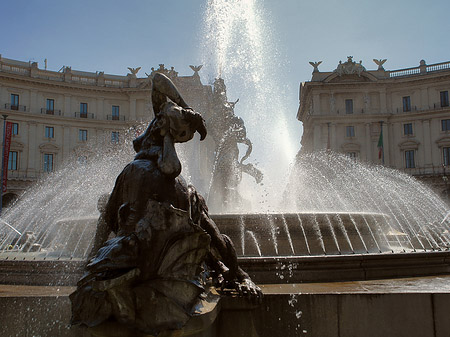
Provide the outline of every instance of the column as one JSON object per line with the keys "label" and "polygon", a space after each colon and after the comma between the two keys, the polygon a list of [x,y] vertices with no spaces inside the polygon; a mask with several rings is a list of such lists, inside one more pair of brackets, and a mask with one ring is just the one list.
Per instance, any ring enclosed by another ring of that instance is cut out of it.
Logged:
{"label": "column", "polygon": [[383,113],[387,113],[388,111],[387,106],[387,102],[386,91],[387,90],[384,89],[380,90],[380,112]]}
{"label": "column", "polygon": [[422,151],[424,151],[424,166],[427,168],[433,167],[432,154],[431,131],[430,128],[430,120],[423,120],[422,127],[423,125],[423,142]]}
{"label": "column", "polygon": [[96,111],[94,117],[95,118],[98,120],[106,120],[108,114],[112,114],[112,111],[105,110],[104,102],[104,98],[98,98],[96,104],[97,102]]}
{"label": "column", "polygon": [[336,135],[336,123],[331,123],[331,150],[336,151],[338,150]]}
{"label": "column", "polygon": [[382,126],[383,128],[383,139],[384,159],[384,165],[386,166],[390,166],[391,161],[390,159],[390,155],[391,151],[390,146],[391,141],[390,136],[391,126],[388,122],[384,122]]}
{"label": "column", "polygon": [[27,111],[31,112],[35,112],[40,113],[40,107],[37,106],[37,92],[34,90],[30,90],[30,95],[29,104],[27,107]]}
{"label": "column", "polygon": [[316,124],[314,127],[313,150],[316,151],[320,150],[322,149],[321,130],[321,126],[320,124]]}
{"label": "column", "polygon": [[368,162],[373,162],[372,148],[371,144],[370,123],[365,123],[365,153],[366,151],[365,160]]}
{"label": "column", "polygon": [[334,92],[331,92],[330,101],[330,112],[331,114],[335,114],[336,110],[336,99],[334,95]]}
{"label": "column", "polygon": [[70,137],[71,129],[73,129],[69,126],[62,126],[62,133],[63,131],[62,140],[62,147],[61,151],[62,155],[62,159],[65,160],[70,156],[71,148],[70,143],[71,145]]}
{"label": "column", "polygon": [[136,98],[130,98],[129,116],[129,118],[131,121],[135,121],[136,119]]}
{"label": "column", "polygon": [[21,141],[24,145],[24,147],[21,152],[20,150],[19,157],[19,175],[27,177],[27,166],[29,154],[29,148],[31,145],[29,139],[29,127],[28,123],[22,122],[21,124],[20,122],[19,133]]}
{"label": "column", "polygon": [[40,161],[35,159],[39,158],[40,152],[37,145],[38,144],[37,139],[37,124],[34,122],[27,122],[28,130],[28,152],[27,161],[28,159],[27,166],[27,177],[36,177],[39,170]]}
{"label": "column", "polygon": [[75,111],[71,111],[71,96],[69,95],[64,95],[64,106],[63,110],[62,115],[69,117],[74,117],[74,115]]}
{"label": "column", "polygon": [[320,99],[320,95],[318,94],[314,94],[313,97],[313,114],[315,115],[319,115],[321,114]]}
{"label": "column", "polygon": [[[416,107],[419,109],[419,108],[422,110],[427,110],[429,109],[428,98],[428,88],[422,88],[420,94],[421,92],[421,99],[420,106]],[[412,108],[413,110],[413,107]]]}

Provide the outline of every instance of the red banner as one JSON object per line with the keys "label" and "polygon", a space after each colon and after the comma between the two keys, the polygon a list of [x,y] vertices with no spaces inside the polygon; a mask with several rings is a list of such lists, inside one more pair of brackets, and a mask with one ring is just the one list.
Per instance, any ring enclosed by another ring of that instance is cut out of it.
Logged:
{"label": "red banner", "polygon": [[7,182],[8,166],[10,149],[12,132],[12,123],[10,122],[6,122],[5,133],[4,142],[4,146],[3,167],[3,175],[2,188],[3,192],[6,192],[7,188]]}

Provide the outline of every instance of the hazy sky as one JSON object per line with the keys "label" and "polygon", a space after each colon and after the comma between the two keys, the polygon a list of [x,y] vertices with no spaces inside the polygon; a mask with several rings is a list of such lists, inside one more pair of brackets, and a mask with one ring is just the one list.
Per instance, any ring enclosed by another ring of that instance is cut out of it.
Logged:
{"label": "hazy sky", "polygon": [[[0,52],[4,57],[26,61],[37,61],[42,69],[44,59],[48,58],[48,69],[57,71],[64,65],[71,66],[73,70],[100,71],[110,74],[126,75],[128,67],[142,67],[139,77],[160,63],[174,67],[182,75],[192,75],[189,65],[202,64],[201,50],[203,17],[207,0],[121,0],[79,0],[75,1],[51,0],[1,0],[0,41]],[[272,49],[277,61],[270,65],[276,70],[277,83],[286,84],[284,95],[288,128],[294,143],[290,156],[298,150],[302,130],[301,123],[295,119],[298,107],[298,90],[300,82],[310,80],[312,68],[307,61],[323,61],[319,68],[323,71],[333,71],[340,60],[345,61],[349,54],[357,61],[361,60],[367,69],[377,69],[372,58],[388,58],[385,69],[396,69],[417,66],[422,58],[429,64],[450,60],[449,28],[450,0],[432,0],[428,1],[410,0],[347,1],[329,0],[304,1],[300,0],[255,0],[265,22],[265,29],[271,32]],[[231,101],[237,98],[245,99],[245,92],[233,93],[233,88],[229,88]],[[206,81],[216,75],[200,73]],[[236,113],[245,116],[237,104]],[[252,135],[251,125],[247,125],[248,132]]]}

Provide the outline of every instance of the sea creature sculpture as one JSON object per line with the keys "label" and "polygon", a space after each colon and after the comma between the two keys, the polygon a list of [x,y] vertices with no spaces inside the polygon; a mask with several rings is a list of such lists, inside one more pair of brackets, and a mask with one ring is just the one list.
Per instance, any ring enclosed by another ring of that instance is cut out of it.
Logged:
{"label": "sea creature sculpture", "polygon": [[[182,168],[173,144],[189,141],[197,131],[203,140],[207,133],[203,117],[187,105],[170,79],[161,73],[155,73],[153,77],[152,102],[155,116],[145,132],[134,140],[133,145],[137,153],[135,159],[125,167],[118,177],[113,190],[101,212],[90,260],[86,267],[86,274],[78,283],[77,290],[71,295],[72,305],[72,324],[84,324],[96,333],[110,329],[112,324],[118,329],[123,329],[128,335],[143,334],[157,335],[162,332],[182,329],[192,317],[209,313],[211,309],[204,309],[205,300],[216,304],[218,295],[214,295],[214,289],[232,289],[256,298],[261,296],[261,291],[238,265],[235,249],[230,239],[221,233],[209,215],[205,201],[192,185],[188,185],[180,175]],[[115,234],[114,238],[107,240],[111,233]]]}

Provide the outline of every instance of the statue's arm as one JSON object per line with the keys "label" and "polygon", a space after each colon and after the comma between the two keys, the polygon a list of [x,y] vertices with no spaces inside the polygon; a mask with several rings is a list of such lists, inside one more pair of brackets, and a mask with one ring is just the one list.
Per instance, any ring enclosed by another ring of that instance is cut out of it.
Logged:
{"label": "statue's arm", "polygon": [[242,158],[240,161],[240,164],[242,164],[250,155],[252,151],[252,142],[247,138],[244,139],[239,142],[247,145],[247,149],[246,153]]}
{"label": "statue's arm", "polygon": [[234,246],[231,240],[225,234],[221,234],[217,226],[207,213],[202,212],[200,222],[200,226],[210,235],[211,239],[211,246],[215,248],[218,252],[221,260],[226,266],[229,270],[227,274],[223,275],[226,280],[231,281],[236,280],[240,282],[249,277],[238,265],[237,254]]}

